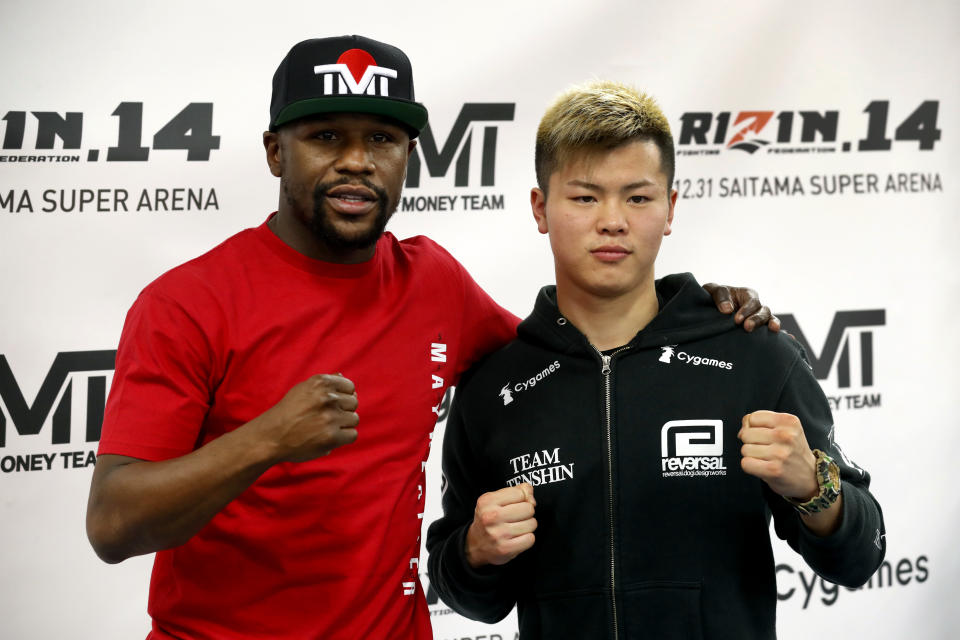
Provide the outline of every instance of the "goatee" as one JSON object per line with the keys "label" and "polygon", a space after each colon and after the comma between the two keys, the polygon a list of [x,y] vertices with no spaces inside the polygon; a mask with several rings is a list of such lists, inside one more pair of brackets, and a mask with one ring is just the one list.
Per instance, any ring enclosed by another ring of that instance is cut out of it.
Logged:
{"label": "goatee", "polygon": [[[382,188],[362,178],[358,180],[345,178],[336,182],[318,184],[314,191],[313,216],[309,219],[308,227],[313,234],[328,247],[335,249],[364,249],[375,245],[385,229],[387,222],[396,209],[397,203],[391,203],[386,191]],[[377,211],[375,219],[369,227],[354,234],[344,234],[331,222],[329,212],[325,206],[327,193],[334,188],[346,184],[357,184],[358,182],[375,193],[377,201]]]}

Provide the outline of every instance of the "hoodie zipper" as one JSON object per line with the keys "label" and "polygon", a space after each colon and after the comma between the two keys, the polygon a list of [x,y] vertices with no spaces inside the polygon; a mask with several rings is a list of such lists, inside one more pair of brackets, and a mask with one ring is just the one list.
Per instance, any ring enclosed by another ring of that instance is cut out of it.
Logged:
{"label": "hoodie zipper", "polygon": [[614,640],[619,640],[619,630],[616,593],[616,572],[614,531],[615,523],[614,516],[612,438],[611,391],[612,357],[629,347],[622,347],[607,355],[603,354],[599,349],[591,345],[601,358],[601,373],[604,383],[604,410],[605,434],[607,453],[607,473],[609,504],[610,546],[610,573],[611,595],[613,615],[613,634]]}

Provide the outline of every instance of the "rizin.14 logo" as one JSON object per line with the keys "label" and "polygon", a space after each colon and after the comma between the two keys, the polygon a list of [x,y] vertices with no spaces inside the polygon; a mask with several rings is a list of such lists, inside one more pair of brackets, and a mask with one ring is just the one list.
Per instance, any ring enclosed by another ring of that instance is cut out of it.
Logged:
{"label": "rizin.14 logo", "polygon": [[[27,111],[12,110],[3,115],[4,130],[2,149],[6,153],[0,154],[0,162],[39,163],[81,162],[86,117],[83,112],[30,111],[30,119]],[[186,150],[186,161],[208,161],[212,151],[220,148],[220,137],[213,134],[213,103],[191,102],[152,135],[152,150]],[[107,148],[105,158],[107,162],[139,162],[148,160],[151,148],[143,145],[144,103],[123,101],[111,113],[117,118],[116,144]],[[87,162],[95,162],[101,159],[101,148],[87,148],[85,156]],[[59,153],[51,152],[58,147],[63,148]],[[29,135],[35,135],[32,144]]]}
{"label": "rizin.14 logo", "polygon": [[681,127],[677,145],[678,155],[717,155],[724,151],[735,150],[751,154],[763,149],[768,153],[792,154],[861,151],[889,151],[894,142],[916,142],[920,150],[932,150],[941,137],[941,130],[937,128],[939,100],[924,100],[894,128],[892,140],[889,136],[889,121],[890,102],[886,100],[873,100],[862,111],[868,115],[860,130],[862,136],[855,140],[838,140],[840,110],[813,111],[809,110],[750,110],[735,112],[727,111],[713,112],[707,111],[685,112],[680,117]]}

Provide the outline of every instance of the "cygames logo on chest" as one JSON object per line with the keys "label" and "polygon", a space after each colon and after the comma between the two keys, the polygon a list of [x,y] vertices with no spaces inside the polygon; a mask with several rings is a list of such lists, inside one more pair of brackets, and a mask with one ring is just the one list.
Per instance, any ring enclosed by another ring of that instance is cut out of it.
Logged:
{"label": "cygames logo on chest", "polygon": [[692,355],[684,351],[676,352],[677,345],[668,345],[661,348],[662,352],[657,362],[670,364],[675,356],[678,361],[689,365],[714,367],[724,370],[733,370],[733,363],[706,356]]}
{"label": "cygames logo on chest", "polygon": [[506,383],[500,390],[498,395],[502,398],[504,406],[511,404],[514,400],[514,394],[518,394],[533,388],[537,383],[542,381],[560,368],[559,360],[555,360],[554,362],[547,365],[544,369],[528,378],[527,380],[516,383],[515,385],[511,382]]}

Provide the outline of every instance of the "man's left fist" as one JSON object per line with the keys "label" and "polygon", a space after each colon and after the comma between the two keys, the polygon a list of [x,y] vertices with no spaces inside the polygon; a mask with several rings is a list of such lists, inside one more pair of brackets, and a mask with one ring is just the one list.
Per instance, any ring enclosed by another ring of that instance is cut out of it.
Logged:
{"label": "man's left fist", "polygon": [[816,459],[807,442],[800,420],[795,415],[761,410],[745,415],[738,436],[743,443],[741,466],[745,473],[761,478],[773,491],[781,496],[806,500],[818,494],[819,488],[816,477]]}

